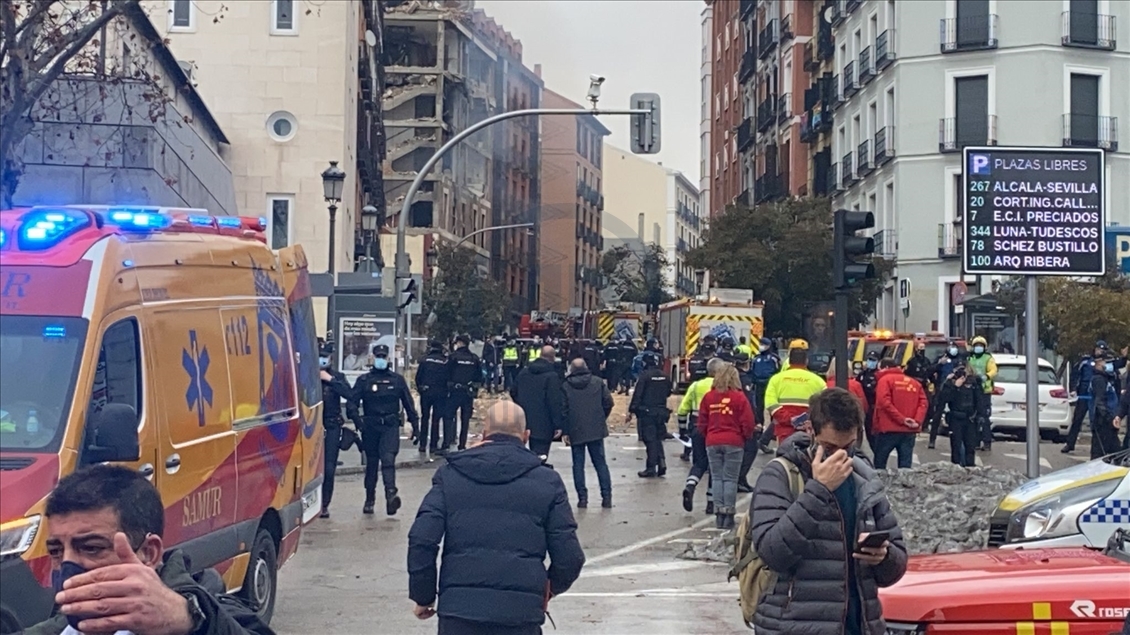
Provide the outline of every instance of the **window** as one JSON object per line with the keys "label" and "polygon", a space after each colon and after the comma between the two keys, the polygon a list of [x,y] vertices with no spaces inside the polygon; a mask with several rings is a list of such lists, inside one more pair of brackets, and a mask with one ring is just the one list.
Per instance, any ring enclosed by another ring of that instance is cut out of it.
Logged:
{"label": "window", "polygon": [[295,0],[272,0],[271,5],[271,34],[278,35],[292,35],[297,33],[297,15],[295,9]]}
{"label": "window", "polygon": [[281,142],[285,142],[291,140],[297,132],[297,122],[294,115],[285,111],[277,111],[268,117],[267,126],[269,135],[276,141]]}
{"label": "window", "polygon": [[269,202],[267,232],[270,247],[275,250],[290,246],[292,211],[294,201],[294,195],[279,195],[269,195]]}
{"label": "window", "polygon": [[104,333],[91,393],[90,406],[90,414],[96,414],[109,404],[123,404],[133,407],[136,412],[140,414],[142,407],[142,390],[139,340],[137,322],[131,318],[114,323]]}
{"label": "window", "polygon": [[191,0],[169,0],[169,27],[170,31],[190,31],[195,30],[195,9]]}
{"label": "window", "polygon": [[1065,137],[1074,145],[1090,147],[1098,147],[1100,139],[1100,76],[1096,75],[1077,73],[1070,73],[1070,110],[1067,133]]}
{"label": "window", "polygon": [[731,33],[730,23],[728,21],[725,25],[725,38],[723,43],[724,47],[728,50],[730,45]]}
{"label": "window", "polygon": [[[1026,384],[1026,367],[1022,365],[1010,364],[998,364],[998,373],[994,380],[995,383],[1022,384]],[[1038,372],[1038,383],[1044,385],[1054,385],[1058,383],[1056,379],[1054,370],[1041,365]]]}
{"label": "window", "polygon": [[955,114],[954,131],[958,149],[970,145],[984,145],[989,139],[989,106],[988,93],[989,79],[987,74],[967,77],[955,77]]}
{"label": "window", "polygon": [[891,86],[886,92],[885,97],[884,126],[893,126],[894,122],[895,108],[895,87]]}

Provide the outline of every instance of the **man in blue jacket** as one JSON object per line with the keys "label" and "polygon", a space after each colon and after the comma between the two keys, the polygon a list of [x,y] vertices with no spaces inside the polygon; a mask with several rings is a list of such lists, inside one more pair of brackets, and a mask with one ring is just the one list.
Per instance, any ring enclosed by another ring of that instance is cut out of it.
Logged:
{"label": "man in blue jacket", "polygon": [[[562,478],[526,446],[528,434],[522,409],[512,402],[499,402],[488,411],[481,444],[451,455],[433,476],[433,487],[423,500],[410,533],[407,562],[410,598],[416,605],[415,614],[421,621],[439,613],[439,635],[541,635],[549,599],[567,590],[579,576],[585,558],[576,535],[576,525]],[[436,558],[443,543],[443,563],[437,579]],[[547,553],[550,561],[548,570],[544,564]]]}

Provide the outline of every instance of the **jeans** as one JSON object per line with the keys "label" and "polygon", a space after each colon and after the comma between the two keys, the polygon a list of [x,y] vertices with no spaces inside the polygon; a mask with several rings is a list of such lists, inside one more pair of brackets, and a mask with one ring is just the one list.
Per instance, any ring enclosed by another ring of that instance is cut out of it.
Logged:
{"label": "jeans", "polygon": [[719,476],[720,487],[715,488],[715,508],[718,513],[734,513],[736,506],[738,477],[744,452],[744,448],[740,446],[718,445],[706,447],[711,474]]}
{"label": "jeans", "polygon": [[328,421],[324,429],[324,472],[321,492],[322,496],[321,504],[323,509],[329,508],[333,495],[337,464],[340,450],[341,432],[341,420]]}
{"label": "jeans", "polygon": [[396,479],[395,462],[399,449],[400,440],[399,435],[400,431],[397,425],[365,425],[361,431],[362,447],[366,457],[364,484],[367,500],[373,500],[375,493],[379,470],[387,496],[396,490]]}
{"label": "jeans", "polygon": [[874,465],[876,469],[883,470],[887,469],[887,461],[892,451],[897,451],[897,465],[899,469],[912,469],[914,448],[917,434],[913,432],[896,432],[894,433],[883,433],[875,435],[873,439],[874,459]]}
{"label": "jeans", "polygon": [[432,388],[420,393],[420,429],[418,435],[418,442],[420,450],[430,447],[432,451],[436,450],[440,439],[440,426],[446,411],[446,395],[441,389]]}
{"label": "jeans", "polygon": [[946,419],[949,430],[951,450],[951,462],[966,467],[973,467],[977,464],[975,452],[977,444],[977,424],[975,419],[971,419],[963,416],[959,418],[950,416]]}
{"label": "jeans", "polygon": [[600,490],[602,498],[611,498],[612,488],[611,477],[607,463],[603,439],[583,444],[571,446],[572,456],[572,470],[575,488],[579,500],[588,500],[588,491],[586,486],[585,465],[585,456],[586,448],[596,471]]}

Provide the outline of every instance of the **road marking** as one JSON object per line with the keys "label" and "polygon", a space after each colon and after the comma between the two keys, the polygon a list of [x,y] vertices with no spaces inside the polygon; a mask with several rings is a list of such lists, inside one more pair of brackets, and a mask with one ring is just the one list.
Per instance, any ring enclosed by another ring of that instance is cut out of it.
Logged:
{"label": "road marking", "polygon": [[667,591],[647,592],[643,591],[637,592],[574,592],[570,591],[554,597],[554,601],[559,603],[562,599],[575,598],[644,598],[653,597],[676,598],[724,598],[735,599],[735,593],[706,592]]}
{"label": "road marking", "polygon": [[705,544],[711,542],[711,539],[701,538],[681,538],[668,541],[668,544]]}
{"label": "road marking", "polygon": [[647,450],[645,449],[647,448],[643,447],[627,446],[629,447],[622,447],[621,449],[625,451],[636,451]]}
{"label": "road marking", "polygon": [[[1028,456],[1021,454],[1005,453],[1003,456],[1010,458],[1026,461]],[[1045,457],[1040,456],[1039,461],[1040,466],[1051,470],[1052,466],[1049,460]]]}
{"label": "road marking", "polygon": [[586,567],[582,572],[582,578],[600,577],[629,576],[643,574],[685,570],[712,564],[704,561],[676,560],[675,561],[628,565],[614,566],[592,569]]}
{"label": "road marking", "polygon": [[[688,527],[672,531],[650,538],[636,542],[619,549],[587,559],[587,564],[590,565],[623,556],[655,544],[668,541],[693,531],[704,528],[716,522],[715,518],[709,517],[696,522]],[[749,502],[749,496],[743,496],[738,502],[738,509],[748,508]]]}

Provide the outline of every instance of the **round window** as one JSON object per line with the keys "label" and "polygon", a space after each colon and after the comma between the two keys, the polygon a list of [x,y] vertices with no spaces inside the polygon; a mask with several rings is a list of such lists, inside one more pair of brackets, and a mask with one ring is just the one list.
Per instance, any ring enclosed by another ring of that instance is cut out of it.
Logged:
{"label": "round window", "polygon": [[297,123],[293,114],[285,111],[277,111],[268,117],[267,126],[270,135],[274,140],[282,142],[292,139],[297,129]]}

